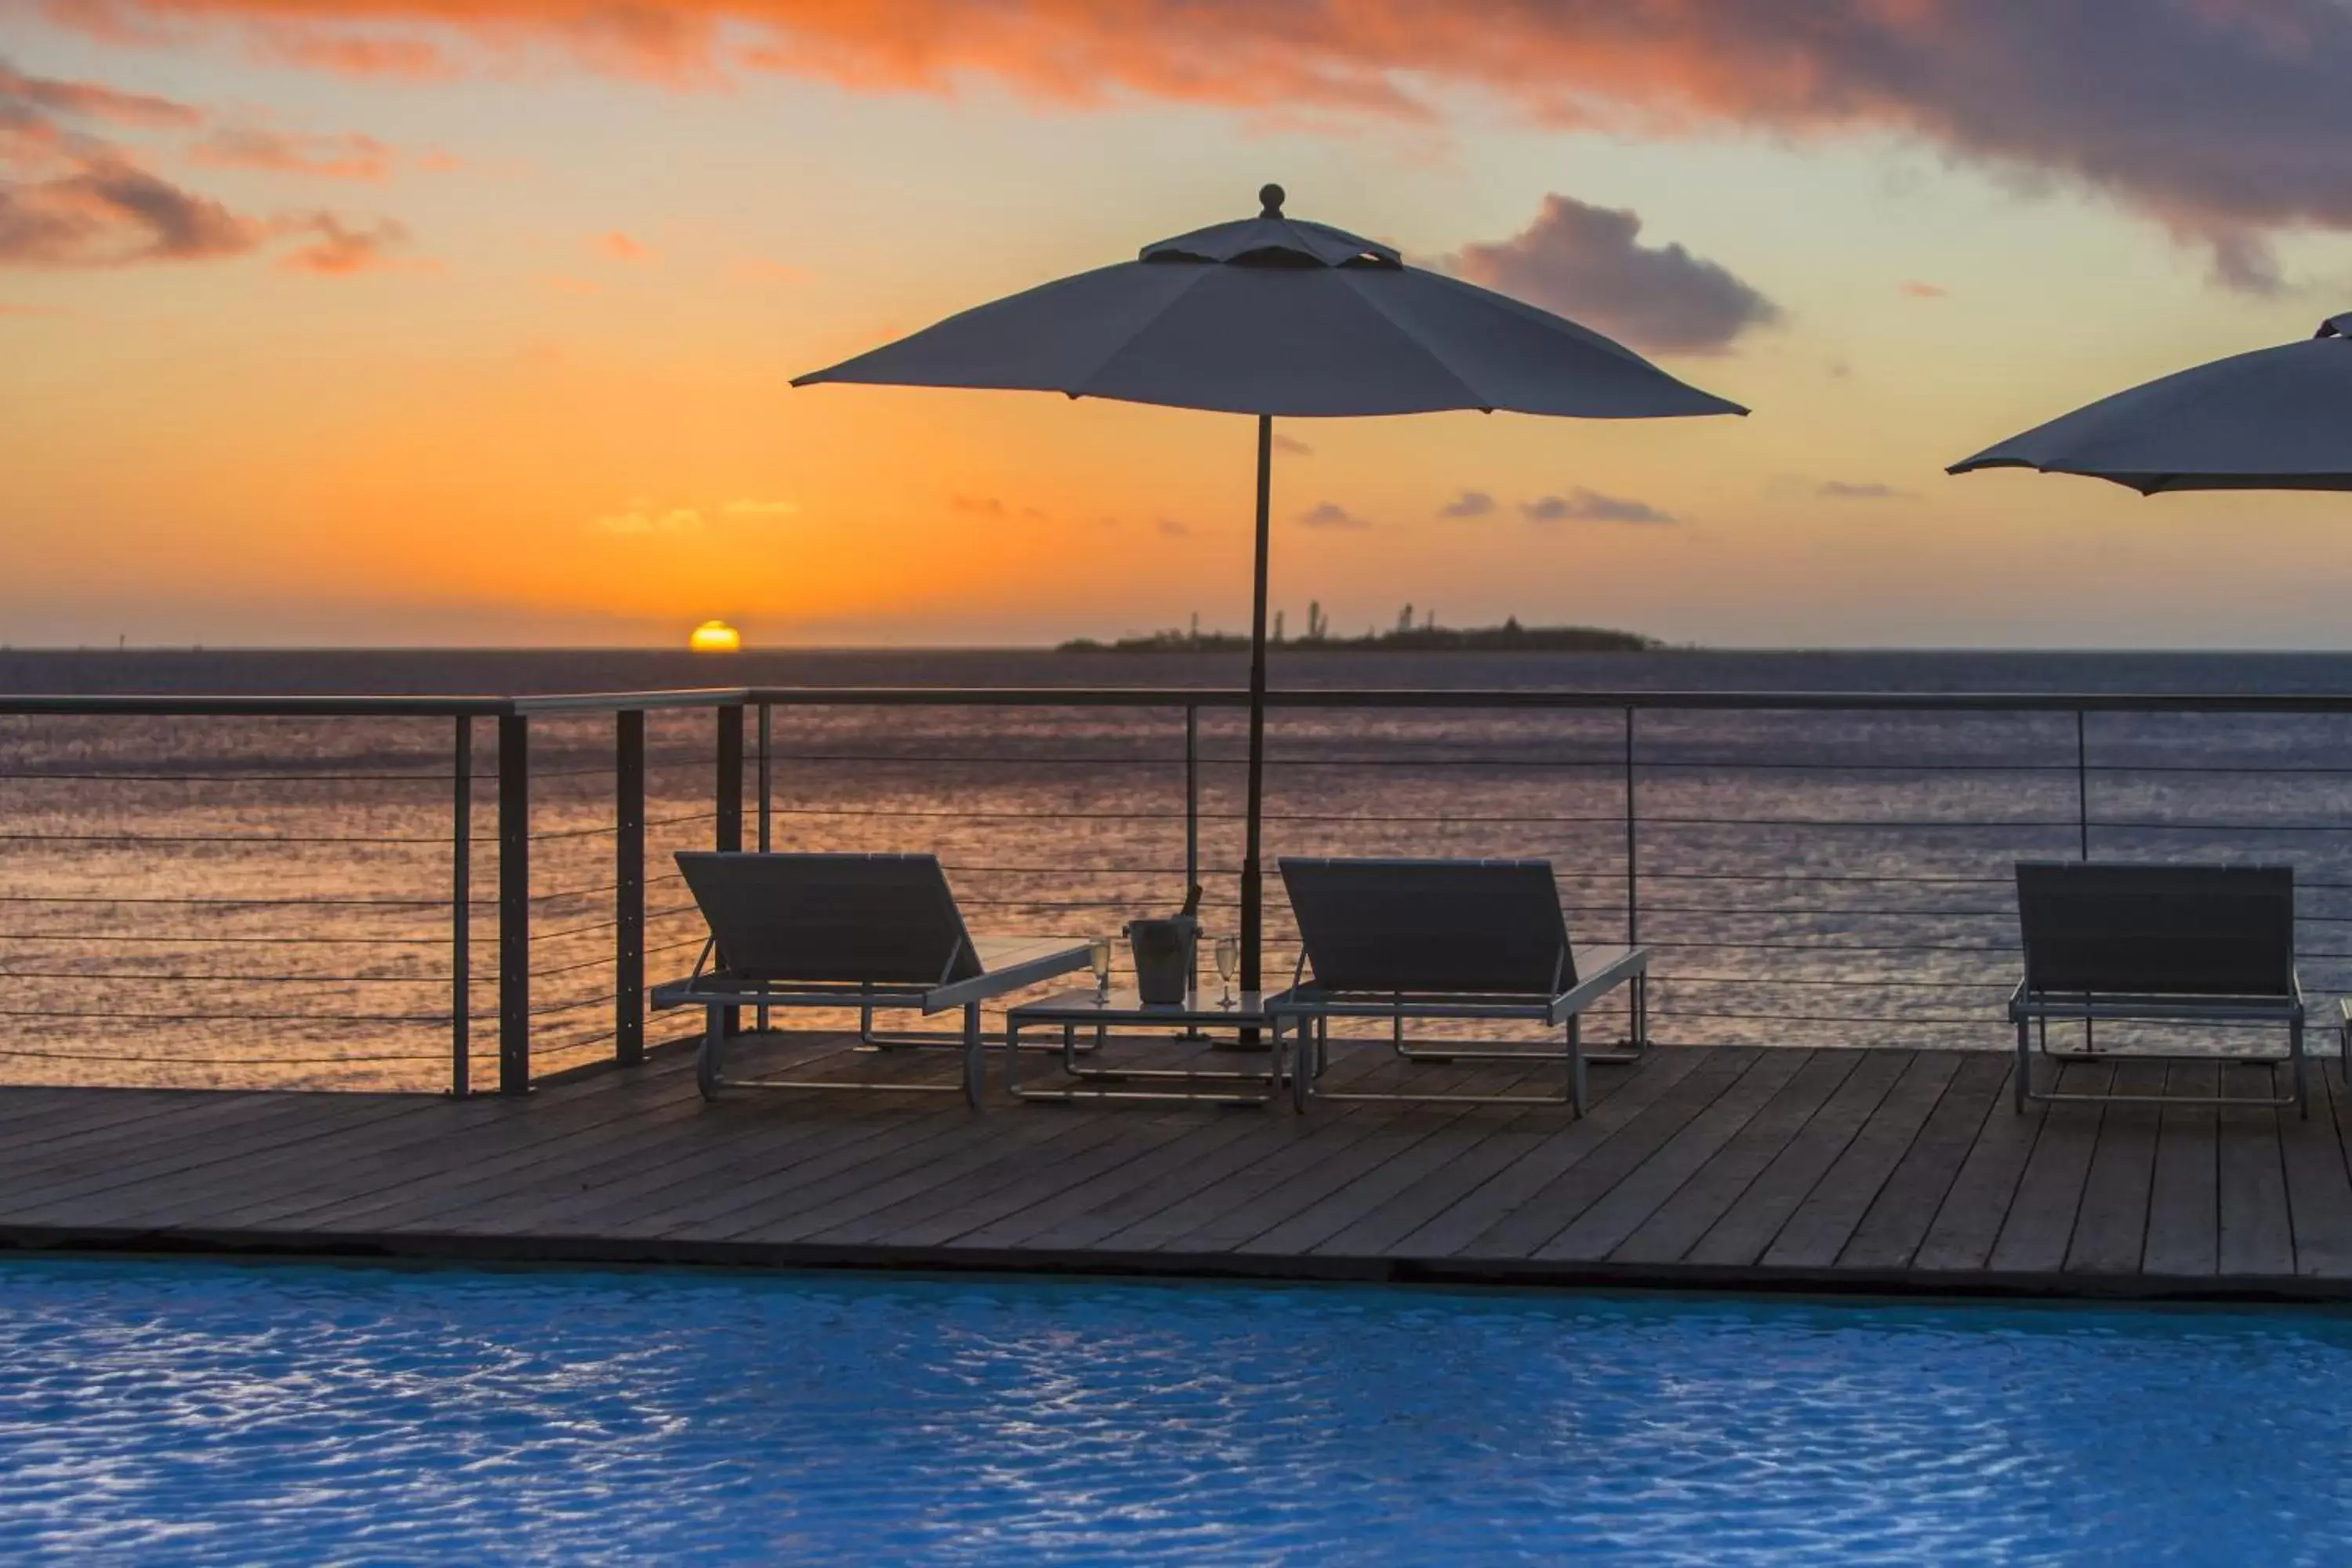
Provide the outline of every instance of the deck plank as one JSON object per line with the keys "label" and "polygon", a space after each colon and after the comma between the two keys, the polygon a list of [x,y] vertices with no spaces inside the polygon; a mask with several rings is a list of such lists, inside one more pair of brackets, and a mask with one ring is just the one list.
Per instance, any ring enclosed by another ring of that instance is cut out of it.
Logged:
{"label": "deck plank", "polygon": [[[2140,1268],[2145,1246],[2161,1111],[2154,1105],[2119,1103],[2104,1108],[2064,1266],[2071,1272],[2132,1274]],[[2152,1096],[2162,1093],[2168,1076],[2164,1061],[2153,1059],[2121,1059],[2113,1066],[2111,1093]]]}
{"label": "deck plank", "polygon": [[[1338,1193],[1344,1206],[1349,1183],[1380,1180],[1379,1172],[1465,1115],[1482,1108],[1456,1105],[1335,1101],[1316,1114],[1349,1111],[1344,1122],[1334,1115],[1332,1134],[1296,1144],[1262,1167],[1247,1170],[1108,1238],[1108,1244],[1152,1250],[1205,1253],[1238,1249]],[[1392,1068],[1376,1080],[1391,1089],[1410,1081],[1433,1093],[1506,1093],[1530,1076],[1530,1068],[1502,1064],[1450,1064]],[[1346,1221],[1330,1221],[1318,1237]]]}
{"label": "deck plank", "polygon": [[1819,1110],[1689,1250],[1688,1261],[1716,1266],[1749,1266],[1759,1261],[1793,1215],[1903,1073],[1906,1059],[1897,1052],[1873,1052],[1847,1077]]}
{"label": "deck plank", "polygon": [[2280,1136],[2297,1273],[2318,1278],[2352,1278],[2352,1188],[2336,1117],[2336,1090],[2323,1062],[2309,1064],[2310,1116],[2303,1119],[2289,1111],[2280,1113]]}
{"label": "deck plank", "polygon": [[[2098,1151],[2098,1123],[2106,1105],[2067,1102],[2044,1107],[2041,1132],[2018,1185],[2018,1191],[1986,1266],[1996,1274],[2034,1274],[2062,1270],[2074,1235],[2074,1216],[2082,1213],[2082,1188],[2091,1173],[2091,1154]],[[2051,1077],[2051,1085],[2059,1092],[2097,1097],[2115,1078],[2115,1066],[2105,1060],[2085,1060],[2082,1063],[2063,1063]]]}
{"label": "deck plank", "polygon": [[1682,1127],[1533,1254],[1537,1258],[1596,1259],[1609,1256],[1718,1152],[1749,1124],[1760,1111],[1807,1063],[1810,1053],[1793,1050],[1765,1053],[1732,1087]]}
{"label": "deck plank", "polygon": [[1814,1187],[1797,1206],[1760,1258],[1768,1267],[1822,1269],[1832,1265],[1947,1091],[1960,1064],[1955,1056],[1940,1053],[1912,1057],[1900,1076]]}
{"label": "deck plank", "polygon": [[1739,1132],[1609,1255],[1619,1262],[1669,1263],[1680,1260],[1781,1152],[1866,1056],[1858,1050],[1819,1050]]}
{"label": "deck plank", "polygon": [[1452,1256],[1611,1137],[1651,1104],[1671,1091],[1706,1060],[1710,1053],[1702,1047],[1654,1047],[1632,1068],[1630,1078],[1584,1116],[1554,1131],[1517,1134],[1507,1130],[1496,1133],[1500,1153],[1508,1156],[1496,1171],[1391,1245],[1391,1255],[1440,1258]]}
{"label": "deck plank", "polygon": [[[2279,1112],[2270,1107],[2223,1105],[2217,1113],[2219,1146],[2219,1272],[2237,1276],[2292,1276],[2295,1271],[2293,1237],[2279,1136]],[[2259,1100],[2276,1092],[2271,1068],[2231,1061],[2221,1067],[2221,1093],[2225,1099]]]}
{"label": "deck plank", "polygon": [[1840,1267],[1895,1271],[1909,1268],[1966,1161],[1982,1135],[1987,1117],[2005,1111],[2008,1079],[2012,1068],[2006,1057],[1985,1054],[1965,1058],[1916,1138],[1885,1182],[1836,1259]]}
{"label": "deck plank", "polygon": [[1228,1151],[1261,1131],[1248,1113],[1231,1110],[1183,1128],[1177,1135],[1122,1164],[947,1239],[943,1245],[978,1250],[1022,1248],[1032,1245],[1053,1228],[1117,1203],[1171,1175],[1217,1168]]}
{"label": "deck plank", "polygon": [[2046,1116],[2047,1107],[2030,1102],[2021,1110],[2015,1107],[2013,1068],[1911,1261],[1913,1268],[1929,1274],[1966,1275],[1985,1268],[2014,1201]]}
{"label": "deck plank", "polygon": [[1464,1258],[1527,1259],[1570,1224],[1758,1067],[1761,1052],[1755,1047],[1717,1048],[1687,1077],[1604,1139],[1458,1252]]}
{"label": "deck plank", "polygon": [[[2041,1131],[1987,1266],[1996,1273],[2060,1272],[2072,1240],[2105,1107],[2087,1103],[2057,1103],[2045,1106]],[[2057,1092],[2092,1095],[2104,1094],[2112,1079],[2112,1064],[2102,1061],[2066,1061],[2053,1076]]]}
{"label": "deck plank", "polygon": [[[2173,1103],[2161,1108],[2150,1188],[2148,1225],[2139,1268],[2147,1275],[2210,1279],[2218,1268],[2218,1146],[2216,1111],[2209,1105]],[[2210,1099],[2219,1093],[2219,1062],[2185,1060],[2170,1063],[2166,1077],[2166,1093],[2177,1100]]]}
{"label": "deck plank", "polygon": [[[1238,1272],[1302,1277],[1737,1284],[1740,1277],[1865,1289],[1990,1285],[2060,1293],[2298,1291],[2352,1301],[2352,1097],[2333,1058],[2318,1070],[2310,1122],[2256,1105],[2010,1109],[2006,1055],[1985,1052],[1661,1047],[1630,1066],[1596,1068],[1586,1116],[1561,1108],[1328,1102],[1311,1111],[1088,1101],[1045,1108],[895,1093],[874,1083],[947,1080],[951,1055],[856,1053],[844,1036],[746,1040],[740,1058],[865,1086],[845,1093],[742,1093],[706,1105],[683,1052],[568,1080],[520,1099],[0,1089],[0,1247],[196,1245],[374,1251],[400,1255]],[[2070,1089],[2223,1088],[2240,1100],[2270,1092],[2267,1068],[2115,1058],[2044,1068]],[[1517,1063],[1405,1064],[1370,1047],[1334,1058],[1334,1086],[1507,1090],[1547,1069]]]}
{"label": "deck plank", "polygon": [[[1309,1203],[1271,1205],[1255,1215],[1234,1215],[1218,1234],[1238,1233],[1254,1223],[1258,1227],[1234,1244],[1240,1250],[1255,1254],[1317,1251],[1325,1247],[1340,1232],[1368,1217],[1474,1152],[1480,1144],[1528,1113],[1553,1118],[1573,1114],[1564,1107],[1431,1106],[1396,1123],[1409,1140],[1382,1156],[1365,1150],[1341,1164],[1340,1180],[1301,1184],[1297,1191],[1310,1196]],[[1507,1095],[1549,1092],[1557,1082],[1557,1068],[1494,1062],[1465,1073],[1455,1092]],[[1271,1224],[1262,1223],[1271,1213],[1281,1215]]]}

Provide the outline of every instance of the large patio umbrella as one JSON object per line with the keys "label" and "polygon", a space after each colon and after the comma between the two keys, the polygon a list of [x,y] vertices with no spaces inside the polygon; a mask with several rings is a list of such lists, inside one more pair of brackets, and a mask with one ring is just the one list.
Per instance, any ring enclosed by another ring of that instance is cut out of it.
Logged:
{"label": "large patio umbrella", "polygon": [[2105,479],[2149,495],[2180,489],[2352,489],[2352,311],[2325,321],[2313,339],[2232,356],[2174,374],[2106,397],[1989,448],[1948,468],[1953,475],[2007,466]]}
{"label": "large patio umbrella", "polygon": [[1612,341],[1551,313],[1435,272],[1405,266],[1395,249],[1323,225],[1286,217],[1280,186],[1265,186],[1260,215],[1145,246],[1137,259],[1071,276],[963,312],[895,342],[796,380],[793,385],[840,383],[1042,391],[1257,416],[1257,481],[1244,851],[1241,884],[1242,985],[1256,990],[1261,981],[1264,726],[1272,419],[1380,416],[1469,409],[1593,418],[1632,418],[1745,413],[1739,406],[1686,385]]}

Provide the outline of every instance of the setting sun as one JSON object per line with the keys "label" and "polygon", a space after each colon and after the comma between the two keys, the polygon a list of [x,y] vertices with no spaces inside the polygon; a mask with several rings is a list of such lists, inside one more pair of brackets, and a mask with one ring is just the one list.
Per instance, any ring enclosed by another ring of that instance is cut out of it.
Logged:
{"label": "setting sun", "polygon": [[709,653],[730,653],[740,651],[742,638],[737,629],[722,621],[714,619],[702,623],[690,634],[688,646],[691,651]]}

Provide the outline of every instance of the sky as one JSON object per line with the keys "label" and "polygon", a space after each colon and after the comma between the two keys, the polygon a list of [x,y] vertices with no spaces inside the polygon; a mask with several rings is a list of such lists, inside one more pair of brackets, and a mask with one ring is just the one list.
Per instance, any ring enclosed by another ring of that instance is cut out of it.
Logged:
{"label": "sky", "polygon": [[787,385],[791,379],[982,301],[1254,210],[1261,184],[1280,181],[1292,215],[1331,222],[1613,335],[1751,417],[1598,423],[1461,415],[1278,425],[1273,600],[1296,631],[1314,600],[1339,632],[1416,618],[1609,625],[1706,646],[2343,647],[2352,594],[2352,501],[2331,495],[2138,496],[2094,481],[2005,472],[1949,479],[1943,466],[2107,392],[2218,355],[2300,338],[2352,303],[2352,9],[2342,0],[1813,0],[1801,7],[1711,0],[0,0],[0,643],[677,645],[703,619],[730,619],[751,645],[1014,644],[1246,621],[1255,434],[1247,419],[1041,395]]}

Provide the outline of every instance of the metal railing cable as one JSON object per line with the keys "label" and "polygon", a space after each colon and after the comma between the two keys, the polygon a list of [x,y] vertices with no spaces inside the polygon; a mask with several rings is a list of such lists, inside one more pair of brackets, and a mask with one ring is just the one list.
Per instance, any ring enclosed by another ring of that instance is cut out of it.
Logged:
{"label": "metal railing cable", "polygon": [[[1213,922],[1236,908],[1240,694],[1221,690],[752,689],[516,700],[0,699],[9,763],[0,773],[0,1016],[56,1026],[0,1054],[152,1073],[183,1064],[202,1081],[258,1081],[274,1067],[335,1087],[431,1087],[410,1069],[446,1064],[445,1089],[471,1093],[478,1055],[509,1093],[579,1061],[643,1059],[647,982],[701,945],[700,921],[667,857],[684,847],[928,848],[940,854],[964,906],[986,927],[1097,932],[1173,905],[1196,880]],[[1542,854],[1556,864],[1565,913],[1589,941],[1638,940],[1655,953],[1651,1016],[1661,1039],[1833,1043],[1997,1043],[2000,996],[2014,980],[2013,860],[2082,857],[2284,860],[2299,872],[2307,986],[2325,996],[2352,989],[2352,953],[2334,945],[2352,918],[2352,844],[2331,794],[2352,771],[2352,699],[2086,694],[1277,692],[1265,817],[1276,853]],[[1296,941],[1274,886],[1268,928],[1276,945]]]}

